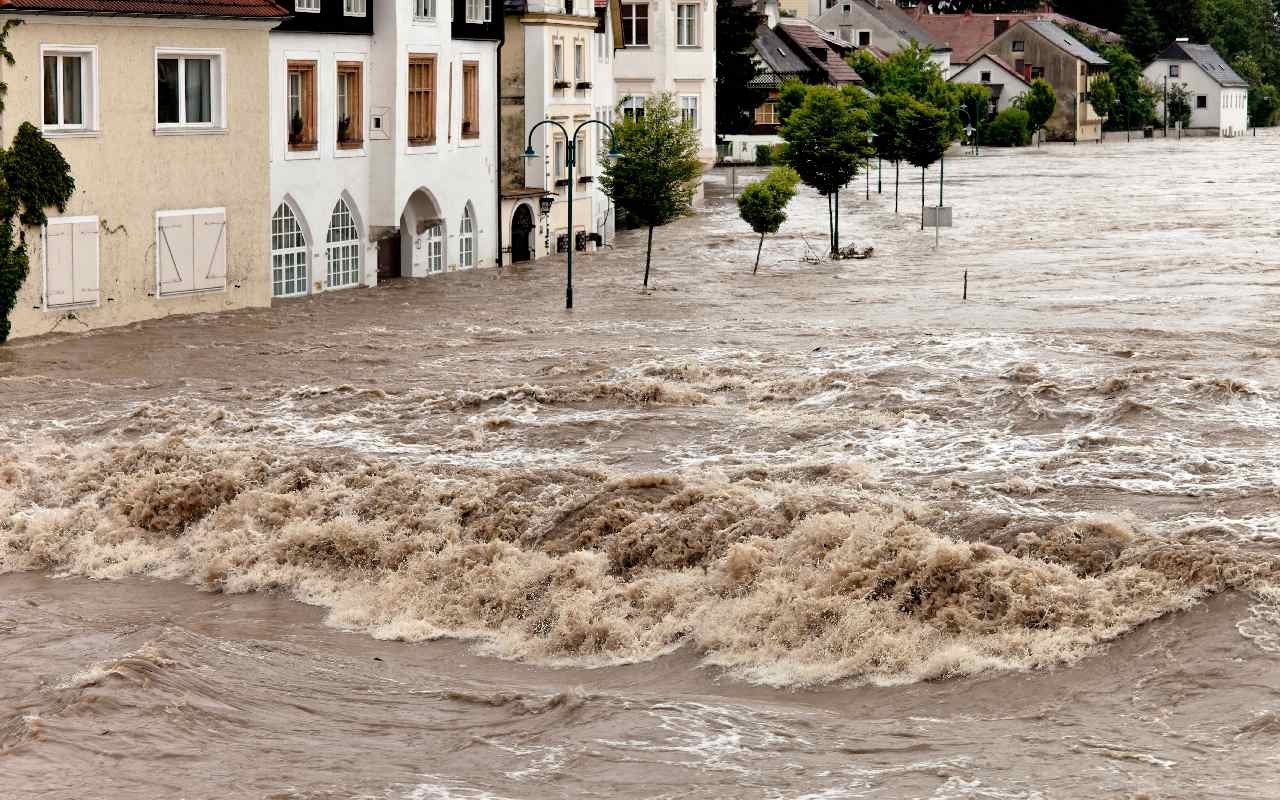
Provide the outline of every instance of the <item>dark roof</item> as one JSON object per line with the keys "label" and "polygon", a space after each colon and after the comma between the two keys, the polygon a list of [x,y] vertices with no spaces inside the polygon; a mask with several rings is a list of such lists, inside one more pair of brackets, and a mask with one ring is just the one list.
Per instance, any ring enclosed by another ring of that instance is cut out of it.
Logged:
{"label": "dark roof", "polygon": [[1047,20],[1038,19],[1036,20],[1024,20],[1020,23],[1035,31],[1061,49],[1074,57],[1094,66],[1105,66],[1109,64],[1107,60],[1072,36],[1052,22]]}
{"label": "dark roof", "polygon": [[780,20],[775,31],[792,44],[796,53],[805,59],[816,68],[823,71],[830,83],[837,85],[850,83],[859,84],[863,83],[862,78],[843,60],[843,52],[855,49],[850,45],[838,42],[820,32],[818,28],[806,20],[785,18]]}
{"label": "dark roof", "polygon": [[[945,43],[938,40],[916,22],[912,16],[898,7],[895,0],[850,0],[869,13],[880,19],[883,24],[905,40],[913,39],[922,45],[928,46],[935,50],[949,49]],[[838,4],[832,8],[838,8]]]}
{"label": "dark roof", "polygon": [[1211,45],[1175,41],[1158,56],[1156,60],[1165,60],[1192,61],[1220,85],[1226,87],[1245,87],[1249,84],[1233,70]]}
{"label": "dark roof", "polygon": [[995,24],[997,20],[1007,21],[1010,27],[1019,21],[1041,19],[1056,23],[1061,26],[1074,25],[1095,35],[1107,42],[1114,43],[1122,41],[1122,37],[1110,31],[1055,12],[1036,12],[1030,13],[996,14],[929,14],[917,13],[913,19],[916,24],[930,33],[934,39],[946,43],[952,50],[952,62],[959,64],[968,63],[988,44],[995,39]]}
{"label": "dark roof", "polygon": [[282,19],[288,16],[288,12],[270,0],[0,0],[0,11],[31,12],[84,15],[169,16],[242,19]]}
{"label": "dark roof", "polygon": [[806,60],[793,50],[791,44],[766,25],[761,25],[757,30],[757,36],[753,43],[754,50],[767,70],[780,74],[802,73],[811,70],[810,64]]}

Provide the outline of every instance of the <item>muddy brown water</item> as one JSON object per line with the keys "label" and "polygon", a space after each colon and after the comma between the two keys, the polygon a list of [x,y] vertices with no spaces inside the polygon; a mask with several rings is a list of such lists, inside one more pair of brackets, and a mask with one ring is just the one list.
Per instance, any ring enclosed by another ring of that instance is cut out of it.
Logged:
{"label": "muddy brown water", "polygon": [[870,260],[809,263],[825,237],[824,200],[805,194],[751,276],[755,244],[736,217],[726,172],[711,175],[706,210],[655,234],[655,287],[639,290],[643,235],[624,232],[613,249],[575,263],[577,309],[563,310],[563,263],[459,274],[279,303],[273,308],[74,333],[11,342],[0,353],[0,797],[527,798],[558,797],[850,798],[1272,797],[1280,793],[1280,411],[1277,138],[1069,146],[950,159],[945,192],[958,224],[935,241],[918,230],[919,172],[904,169],[899,217],[890,195],[844,194],[842,230],[876,248]]}

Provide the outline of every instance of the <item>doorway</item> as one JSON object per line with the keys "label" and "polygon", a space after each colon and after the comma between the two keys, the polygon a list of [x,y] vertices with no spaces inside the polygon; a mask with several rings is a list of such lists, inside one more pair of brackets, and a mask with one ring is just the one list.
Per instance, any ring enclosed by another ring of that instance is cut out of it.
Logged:
{"label": "doorway", "polygon": [[521,203],[516,209],[513,216],[512,229],[511,259],[513,263],[526,262],[531,260],[531,244],[534,227],[532,213],[528,204]]}

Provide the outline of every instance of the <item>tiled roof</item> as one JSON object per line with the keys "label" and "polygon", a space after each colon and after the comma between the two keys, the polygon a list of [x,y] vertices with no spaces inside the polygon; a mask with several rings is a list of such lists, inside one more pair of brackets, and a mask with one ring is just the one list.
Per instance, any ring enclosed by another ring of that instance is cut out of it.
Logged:
{"label": "tiled roof", "polygon": [[1000,20],[1007,21],[1010,27],[1020,21],[1041,19],[1056,23],[1061,26],[1075,25],[1109,42],[1118,42],[1122,40],[1120,36],[1112,32],[1054,12],[1036,12],[1032,13],[993,14],[917,14],[914,19],[917,25],[930,33],[934,39],[949,44],[952,50],[952,62],[958,64],[969,63],[975,55],[995,38],[995,21]]}
{"label": "tiled roof", "polygon": [[1076,39],[1051,21],[1045,20],[1024,20],[1023,24],[1035,31],[1068,54],[1089,64],[1097,66],[1104,66],[1109,63],[1106,59]]}
{"label": "tiled roof", "polygon": [[0,11],[61,13],[83,15],[174,16],[181,17],[279,19],[287,17],[289,12],[269,0],[0,0]]}
{"label": "tiled roof", "polygon": [[800,53],[816,67],[824,71],[831,83],[838,85],[849,83],[863,83],[862,79],[845,61],[830,39],[811,23],[806,20],[786,18],[779,21],[779,25],[775,30],[779,32],[799,48]]}
{"label": "tiled roof", "polygon": [[1195,63],[1211,78],[1221,86],[1232,87],[1244,87],[1249,84],[1235,72],[1215,49],[1209,45],[1176,41],[1158,56],[1156,60],[1189,60]]}

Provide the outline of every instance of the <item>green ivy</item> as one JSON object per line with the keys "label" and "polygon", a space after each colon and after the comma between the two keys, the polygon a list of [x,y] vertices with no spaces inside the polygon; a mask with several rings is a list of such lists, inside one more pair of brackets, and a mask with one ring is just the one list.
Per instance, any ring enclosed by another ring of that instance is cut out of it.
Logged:
{"label": "green ivy", "polygon": [[[47,223],[46,208],[53,207],[63,212],[74,191],[75,183],[68,164],[58,148],[46,140],[34,125],[23,122],[8,150],[0,148],[0,343],[7,341],[11,328],[9,317],[17,301],[17,296],[29,272],[29,257],[26,249],[25,228],[42,226]],[[0,30],[0,57],[11,66],[16,62],[6,45],[7,34],[20,22],[10,20]],[[4,110],[5,85],[0,82],[0,113]]]}

